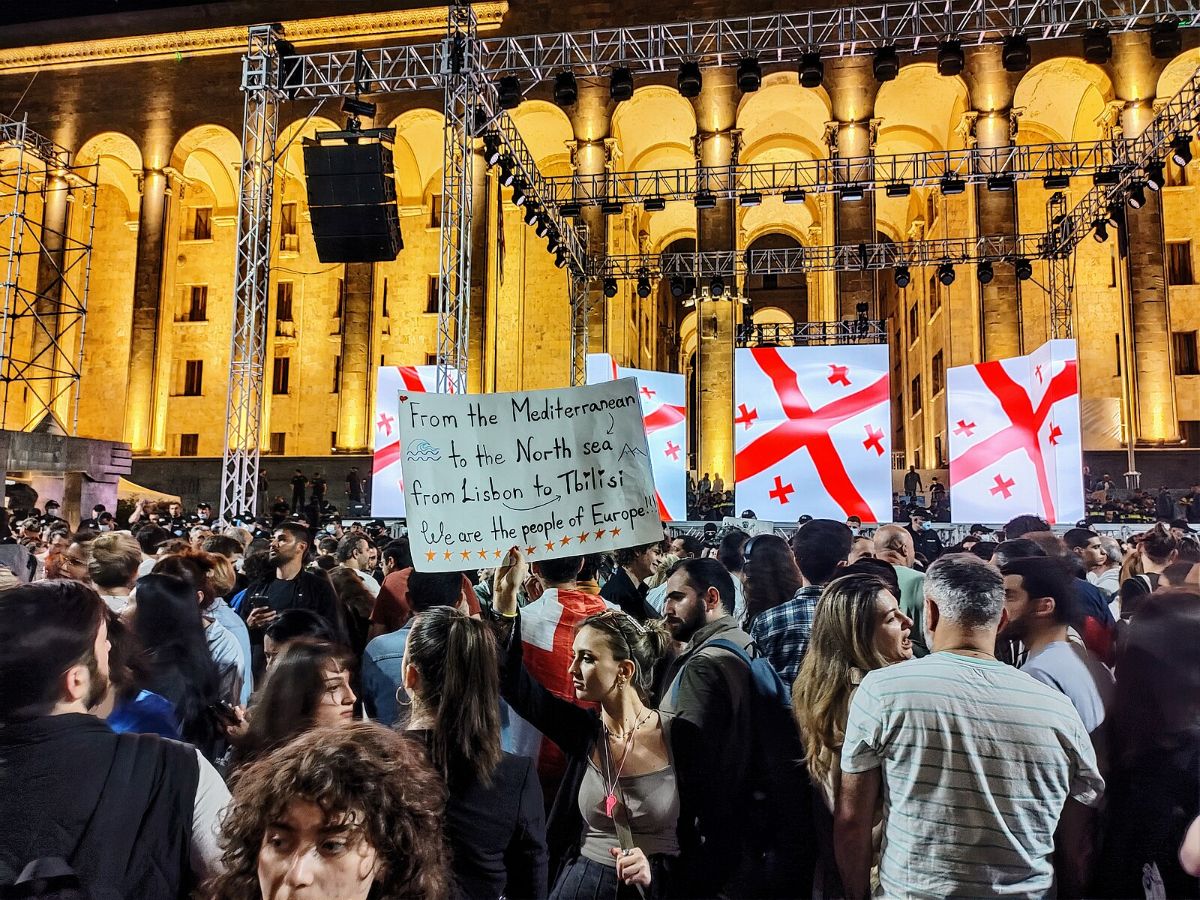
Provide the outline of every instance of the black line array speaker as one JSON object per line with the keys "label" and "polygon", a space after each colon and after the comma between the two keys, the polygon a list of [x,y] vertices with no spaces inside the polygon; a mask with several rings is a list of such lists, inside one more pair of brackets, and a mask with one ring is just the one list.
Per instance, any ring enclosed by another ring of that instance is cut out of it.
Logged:
{"label": "black line array speaker", "polygon": [[400,229],[391,150],[380,142],[343,144],[306,144],[303,149],[308,200],[313,235],[321,263],[393,261],[403,246]]}

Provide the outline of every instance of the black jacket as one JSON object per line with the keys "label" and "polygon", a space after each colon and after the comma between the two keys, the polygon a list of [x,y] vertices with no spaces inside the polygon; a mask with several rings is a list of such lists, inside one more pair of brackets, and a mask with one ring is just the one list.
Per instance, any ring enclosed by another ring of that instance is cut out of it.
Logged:
{"label": "black jacket", "polygon": [[648,591],[644,585],[636,585],[623,567],[618,567],[601,589],[600,596],[607,601],[618,606],[625,612],[640,622],[644,622],[651,618],[659,618],[659,613],[647,603],[646,598]]}
{"label": "black jacket", "polygon": [[[446,834],[452,851],[452,867],[459,897],[475,900],[494,900],[502,896],[517,898],[545,898],[547,894],[547,856],[543,797],[534,761],[527,757],[505,753],[488,786],[483,786],[473,774],[451,774],[447,781]],[[429,746],[431,731],[409,731],[407,735]]]}
{"label": "black jacket", "polygon": [[52,857],[64,858],[88,889],[91,900],[142,898],[158,900],[187,896],[192,888],[189,861],[194,804],[200,775],[195,749],[154,735],[114,734],[103,721],[86,713],[44,717],[0,728],[0,885],[12,884],[30,861]]}
{"label": "black jacket", "polygon": [[[599,715],[596,711],[579,707],[550,693],[531,676],[523,664],[523,651],[519,616],[514,619],[510,636],[502,641],[501,695],[513,710],[559,747],[567,759],[567,768],[551,809],[547,824],[547,842],[552,886],[564,865],[579,856],[585,825],[578,801],[582,781],[601,730]],[[689,864],[686,848],[698,846],[698,842],[688,824],[695,820],[683,786],[680,782],[679,846],[683,849],[678,868],[686,872]],[[663,883],[661,861],[652,859],[656,881],[652,888],[653,896],[675,896],[678,887]]]}

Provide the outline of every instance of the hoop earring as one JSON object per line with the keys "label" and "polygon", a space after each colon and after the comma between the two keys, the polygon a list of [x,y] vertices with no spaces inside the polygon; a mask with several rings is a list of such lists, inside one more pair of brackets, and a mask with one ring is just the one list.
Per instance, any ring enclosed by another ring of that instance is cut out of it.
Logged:
{"label": "hoop earring", "polygon": [[[408,709],[412,704],[412,700],[402,686],[397,688],[395,698],[396,706]],[[401,699],[402,694],[406,698],[402,701]]]}

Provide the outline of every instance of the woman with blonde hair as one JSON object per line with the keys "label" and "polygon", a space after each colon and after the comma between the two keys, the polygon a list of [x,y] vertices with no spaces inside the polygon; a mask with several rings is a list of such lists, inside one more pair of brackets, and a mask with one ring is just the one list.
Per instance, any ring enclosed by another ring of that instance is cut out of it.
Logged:
{"label": "woman with blonde hair", "polygon": [[821,859],[816,878],[824,883],[824,895],[841,896],[829,890],[839,886],[832,844],[832,814],[840,784],[840,756],[850,704],[854,692],[867,672],[913,658],[910,633],[913,622],[899,608],[898,600],[886,583],[875,575],[855,574],[836,578],[825,587],[816,608],[810,642],[793,688],[793,709],[806,749],[806,762],[812,783],[819,786],[826,806],[825,815],[816,809]]}

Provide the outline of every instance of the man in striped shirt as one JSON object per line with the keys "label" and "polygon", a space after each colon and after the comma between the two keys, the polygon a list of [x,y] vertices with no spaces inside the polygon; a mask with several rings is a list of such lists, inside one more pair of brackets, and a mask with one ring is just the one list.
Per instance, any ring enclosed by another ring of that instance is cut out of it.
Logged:
{"label": "man in striped shirt", "polygon": [[925,580],[925,623],[931,655],[867,673],[852,700],[841,759],[842,781],[835,812],[835,847],[847,898],[867,896],[872,863],[871,836],[879,796],[883,797],[883,832],[876,897],[1050,896],[1057,887],[1066,893],[1080,891],[1087,876],[1089,839],[1087,806],[1097,805],[1103,788],[1091,742],[1069,698],[994,657],[995,639],[1004,619],[1004,583],[1000,573],[970,554],[943,556],[928,569]]}

